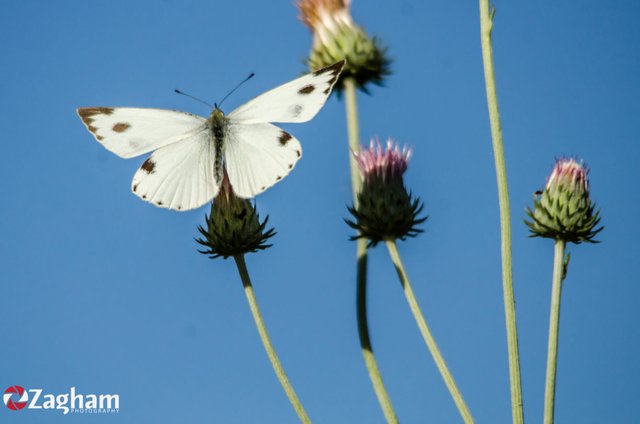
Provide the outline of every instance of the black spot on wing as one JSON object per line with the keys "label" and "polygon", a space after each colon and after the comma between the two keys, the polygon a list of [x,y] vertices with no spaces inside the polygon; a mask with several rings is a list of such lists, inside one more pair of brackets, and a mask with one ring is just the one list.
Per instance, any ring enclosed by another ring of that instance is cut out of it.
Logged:
{"label": "black spot on wing", "polygon": [[134,184],[132,188],[133,191],[136,192],[138,187],[138,184]]}
{"label": "black spot on wing", "polygon": [[115,109],[107,107],[90,107],[88,108],[79,108],[77,112],[78,112],[79,116],[84,120],[91,119],[92,116],[101,114],[106,115],[111,115]]}
{"label": "black spot on wing", "polygon": [[322,76],[327,74],[330,75],[330,79],[327,81],[328,87],[322,92],[326,95],[329,95],[332,89],[332,88],[336,81],[345,64],[345,60],[341,61],[327,67],[321,69],[315,72],[314,71],[314,76]]}
{"label": "black spot on wing", "polygon": [[[90,107],[88,108],[78,108],[77,112],[83,122],[91,133],[96,134],[97,128],[92,125],[95,115],[111,115],[114,110],[113,108],[103,107]],[[97,136],[98,140],[101,141],[103,137]]]}
{"label": "black spot on wing", "polygon": [[314,72],[314,76],[320,76],[326,73],[330,73],[334,76],[340,75],[339,74],[344,66],[345,62],[344,58],[343,60],[340,61],[328,66],[318,70]]}
{"label": "black spot on wing", "polygon": [[142,164],[141,169],[141,170],[145,171],[148,174],[150,174],[154,171],[156,164],[151,158],[149,158]]}
{"label": "black spot on wing", "polygon": [[278,139],[281,146],[285,146],[292,137],[290,134],[285,131],[281,131],[281,133]]}
{"label": "black spot on wing", "polygon": [[330,91],[334,84],[337,79],[338,75],[339,74],[336,74],[332,76],[332,77],[328,82],[329,87],[326,91],[325,89],[325,94],[328,94],[327,91]]}
{"label": "black spot on wing", "polygon": [[116,123],[112,128],[113,131],[119,133],[125,132],[125,131],[131,127],[132,126],[128,123],[120,122],[121,123]]}
{"label": "black spot on wing", "polygon": [[315,90],[315,86],[311,84],[309,84],[305,86],[298,90],[298,93],[303,95],[307,95],[311,93]]}
{"label": "black spot on wing", "polygon": [[277,176],[276,180],[278,181],[282,179],[284,177],[280,176]]}
{"label": "black spot on wing", "polygon": [[296,153],[298,157],[301,157],[301,151],[300,150],[296,150]]}
{"label": "black spot on wing", "polygon": [[293,116],[294,117],[299,117],[303,110],[303,106],[298,104],[297,104],[290,106],[290,111]]}

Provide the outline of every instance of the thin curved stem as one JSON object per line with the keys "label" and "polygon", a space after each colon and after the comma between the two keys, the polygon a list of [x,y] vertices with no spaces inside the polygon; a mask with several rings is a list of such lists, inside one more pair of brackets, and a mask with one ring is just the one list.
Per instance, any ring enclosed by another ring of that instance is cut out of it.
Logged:
{"label": "thin curved stem", "polygon": [[406,298],[412,313],[437,367],[456,405],[463,420],[466,424],[470,424],[474,423],[473,417],[460,392],[451,373],[450,372],[422,313],[411,287],[409,279],[401,260],[396,244],[394,240],[386,240],[385,242],[401,283]]}
{"label": "thin curved stem", "polygon": [[278,379],[302,423],[309,424],[312,422],[306,412],[289,381],[279,360],[269,336],[260,311],[256,299],[243,255],[238,255],[234,257],[243,285],[248,302],[262,342]]}
{"label": "thin curved stem", "polygon": [[[358,331],[361,348],[365,364],[377,398],[386,420],[390,424],[396,424],[398,421],[389,396],[384,385],[371,344],[368,325],[367,310],[367,240],[358,238],[357,243],[356,307]],[[349,149],[349,157],[354,204],[354,208],[358,208],[358,197],[362,184],[357,163],[352,153],[360,150],[358,119],[356,95],[356,81],[352,78],[346,78],[343,83],[344,87],[348,131]]]}
{"label": "thin curved stem", "polygon": [[566,243],[561,240],[556,240],[554,250],[554,259],[552,289],[549,330],[548,350],[545,391],[544,418],[544,424],[553,424],[554,418],[555,389],[557,364],[560,310],[561,294],[564,270],[564,255]]}
{"label": "thin curved stem", "polygon": [[367,308],[367,259],[366,240],[362,239],[358,239],[357,260],[357,292],[356,294],[358,331],[362,353],[373,387],[387,423],[397,424],[398,422],[392,403],[384,385],[371,345],[368,327]]}
{"label": "thin curved stem", "polygon": [[510,210],[502,132],[498,106],[491,40],[494,9],[489,7],[489,0],[480,0],[480,6],[481,40],[487,100],[491,129],[499,199],[500,218],[503,291],[508,350],[513,424],[520,424],[524,423],[517,332],[512,272]]}

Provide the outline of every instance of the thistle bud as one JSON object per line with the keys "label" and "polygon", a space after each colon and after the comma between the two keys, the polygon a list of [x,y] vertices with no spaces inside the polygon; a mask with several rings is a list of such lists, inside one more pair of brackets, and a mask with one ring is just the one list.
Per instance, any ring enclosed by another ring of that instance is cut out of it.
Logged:
{"label": "thistle bud", "polygon": [[197,226],[203,238],[195,241],[207,248],[198,252],[208,255],[213,259],[221,256],[225,259],[229,257],[266,249],[272,245],[264,243],[276,233],[273,228],[265,231],[268,217],[261,223],[255,206],[247,199],[238,198],[233,192],[225,171],[221,188],[212,204],[209,216],[204,216],[208,227]]}
{"label": "thistle bud", "polygon": [[[346,58],[346,64],[340,77],[340,81],[346,78],[353,78],[361,89],[367,91],[365,85],[370,82],[378,85],[382,84],[385,77],[390,74],[390,61],[386,56],[386,49],[376,37],[371,37],[359,26],[354,23],[349,10],[350,0],[298,0],[297,4],[302,22],[309,27],[313,34],[313,45],[307,64],[312,72],[335,63]],[[340,82],[336,86],[337,91],[343,87]]]}
{"label": "thistle bud", "polygon": [[354,152],[364,184],[358,196],[358,205],[347,208],[356,221],[346,220],[347,224],[361,233],[351,239],[368,238],[370,246],[375,246],[379,241],[400,239],[404,240],[408,237],[413,237],[423,231],[415,227],[425,221],[428,217],[418,218],[424,206],[418,198],[412,198],[411,193],[406,190],[403,180],[403,175],[407,168],[412,151],[405,146],[401,151],[392,140],[387,140],[386,151],[379,143],[372,140],[368,149],[363,149],[359,152]]}
{"label": "thistle bud", "polygon": [[589,194],[588,170],[584,164],[572,158],[565,158],[557,160],[543,192],[537,192],[534,196],[534,205],[533,210],[527,207],[526,212],[531,221],[524,220],[531,232],[531,237],[545,237],[578,244],[582,242],[597,242],[593,237],[604,228],[602,227],[596,228],[600,221],[599,211],[594,212],[596,204],[591,201]]}

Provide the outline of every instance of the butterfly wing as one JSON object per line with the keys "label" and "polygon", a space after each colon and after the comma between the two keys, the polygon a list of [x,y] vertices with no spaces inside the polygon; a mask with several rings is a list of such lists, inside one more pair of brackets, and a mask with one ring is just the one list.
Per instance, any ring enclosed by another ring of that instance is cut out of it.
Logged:
{"label": "butterfly wing", "polygon": [[199,207],[213,199],[218,192],[219,187],[214,177],[215,145],[211,140],[209,129],[202,131],[191,137],[157,149],[142,165],[134,176],[132,183],[132,191],[142,199],[161,207],[177,210],[187,210]]}
{"label": "butterfly wing", "polygon": [[[87,128],[104,147],[121,157],[129,158],[155,150],[136,173],[132,183],[132,190],[140,197],[159,206],[179,210],[186,210],[198,207],[209,201],[217,194],[219,187],[214,177],[215,147],[207,121],[202,117],[182,112],[158,109],[93,107],[78,109],[78,114]],[[241,197],[252,197],[264,191],[288,174],[301,156],[301,146],[296,138],[267,122],[304,122],[313,118],[325,103],[345,63],[344,59],[337,63],[284,84],[261,95],[241,106],[229,114],[224,139],[224,159],[230,182],[236,194]]]}
{"label": "butterfly wing", "polygon": [[230,121],[225,138],[224,149],[225,164],[229,179],[234,192],[238,196],[244,198],[251,198],[264,191],[285,177],[294,167],[301,156],[301,147],[299,141],[287,132],[275,126],[268,123],[241,124]]}
{"label": "butterfly wing", "polygon": [[308,121],[314,117],[325,103],[346,61],[343,60],[334,64],[286,83],[262,94],[231,112],[227,117],[231,120],[248,124],[270,122],[287,122],[296,123]]}
{"label": "butterfly wing", "polygon": [[174,143],[191,138],[202,131],[206,124],[206,120],[202,117],[184,112],[159,109],[135,108],[88,107],[90,108],[80,108],[76,111],[87,128],[105,148],[123,158],[131,158]]}
{"label": "butterfly wing", "polygon": [[224,160],[230,183],[238,197],[249,198],[258,195],[288,175],[301,157],[301,146],[296,138],[268,122],[289,122],[294,123],[305,122],[313,118],[325,103],[345,63],[344,60],[320,70],[303,76],[264,93],[234,110],[228,116],[228,122],[224,143]]}

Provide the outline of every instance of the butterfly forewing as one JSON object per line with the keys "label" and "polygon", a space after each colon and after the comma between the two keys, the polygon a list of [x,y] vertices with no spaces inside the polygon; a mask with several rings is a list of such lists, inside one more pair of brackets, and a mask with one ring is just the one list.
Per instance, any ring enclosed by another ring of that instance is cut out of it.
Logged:
{"label": "butterfly forewing", "polygon": [[132,191],[142,199],[161,207],[177,210],[187,210],[199,207],[213,199],[217,193],[219,188],[214,176],[215,145],[211,142],[209,131],[202,131],[192,137],[158,149],[145,161],[136,173],[132,182]]}
{"label": "butterfly forewing", "polygon": [[284,84],[262,94],[237,108],[228,115],[229,119],[237,122],[248,123],[271,122],[279,122],[296,123],[305,122],[313,118],[325,103],[345,63],[344,60]]}
{"label": "butterfly forewing", "polygon": [[267,123],[245,124],[235,124],[231,121],[229,125],[224,150],[225,164],[231,185],[235,194],[244,198],[251,198],[264,191],[285,177],[294,167],[301,156],[301,146],[297,139],[285,131],[273,125]]}
{"label": "butterfly forewing", "polygon": [[183,112],[159,109],[133,108],[90,107],[77,109],[78,114],[87,128],[103,146],[112,152],[124,158],[134,157],[173,143],[190,138],[204,129],[206,125],[206,120],[199,116]]}

